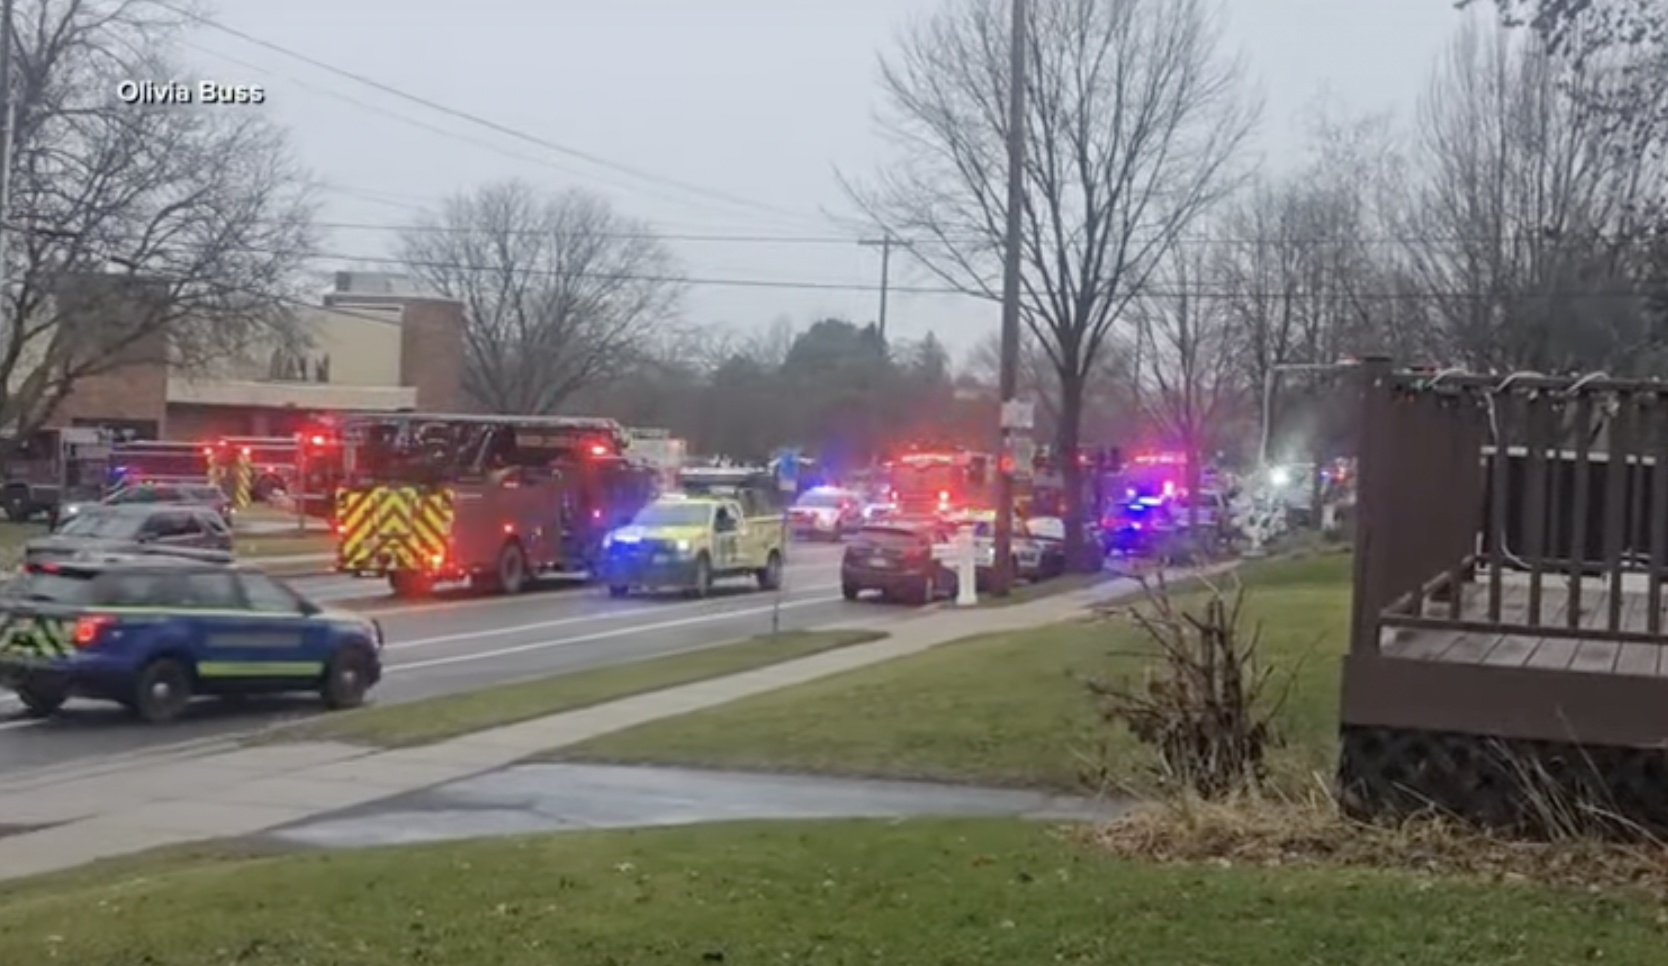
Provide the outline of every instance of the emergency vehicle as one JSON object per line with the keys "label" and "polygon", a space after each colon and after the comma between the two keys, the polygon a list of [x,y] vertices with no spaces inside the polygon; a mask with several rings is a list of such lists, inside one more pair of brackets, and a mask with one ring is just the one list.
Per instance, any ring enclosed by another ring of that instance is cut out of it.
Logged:
{"label": "emergency vehicle", "polygon": [[232,696],[294,692],[316,692],[331,710],[358,706],[381,676],[382,628],[360,615],[329,611],[260,571],[165,555],[106,554],[60,562],[32,563],[0,591],[0,688],[14,691],[31,716],[54,715],[72,696],[117,702],[144,721],[163,724],[184,714],[194,695]]}
{"label": "emergency vehicle", "polygon": [[654,495],[654,472],[626,459],[624,430],[611,419],[400,413],[345,417],[340,424],[343,482],[336,494],[333,526],[337,543],[337,569],[347,574],[387,578],[396,596],[421,596],[440,582],[465,580],[506,593],[518,593],[539,575],[593,571],[606,531],[628,519]]}
{"label": "emergency vehicle", "polygon": [[965,509],[989,507],[994,503],[992,490],[994,463],[988,454],[958,451],[916,452],[906,453],[883,466],[892,504],[900,515],[945,515]]}
{"label": "emergency vehicle", "polygon": [[256,502],[269,502],[282,496],[293,502],[309,516],[330,517],[334,491],[342,478],[342,451],[334,428],[320,427],[285,437],[223,437],[202,450],[208,460],[210,479],[225,490],[233,506],[240,509]]}
{"label": "emergency vehicle", "polygon": [[106,430],[84,427],[44,429],[7,442],[8,453],[4,463],[4,480],[0,487],[0,507],[10,521],[25,522],[41,514],[50,516],[65,502],[97,500],[109,490],[113,436]]}
{"label": "emergency vehicle", "polygon": [[686,469],[679,477],[680,492],[664,495],[635,513],[626,525],[610,531],[604,543],[599,575],[614,597],[624,597],[635,589],[675,589],[701,598],[709,595],[715,581],[740,577],[754,580],[762,591],[781,587],[786,557],[786,534],[777,478],[766,470],[742,468]]}
{"label": "emergency vehicle", "polygon": [[210,480],[210,466],[201,446],[190,442],[151,440],[125,440],[112,443],[106,489],[111,490],[139,484],[200,484]]}

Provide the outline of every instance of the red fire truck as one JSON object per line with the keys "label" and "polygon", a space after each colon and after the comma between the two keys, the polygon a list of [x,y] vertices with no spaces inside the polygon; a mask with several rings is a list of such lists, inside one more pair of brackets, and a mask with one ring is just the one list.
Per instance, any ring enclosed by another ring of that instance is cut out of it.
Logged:
{"label": "red fire truck", "polygon": [[988,509],[993,503],[992,483],[995,466],[989,454],[955,451],[913,451],[900,456],[883,467],[891,498],[900,514],[909,515],[952,513],[972,509]]}
{"label": "red fire truck", "polygon": [[334,521],[339,571],[356,575],[385,577],[397,596],[424,596],[439,582],[465,580],[514,594],[542,574],[589,572],[594,566],[606,531],[626,521],[655,496],[655,471],[628,460],[624,430],[611,419],[400,413],[347,417],[340,422],[343,482],[336,493]]}
{"label": "red fire truck", "polygon": [[242,506],[252,502],[269,502],[280,496],[292,501],[310,516],[325,518],[330,516],[334,491],[342,476],[342,451],[334,428],[320,425],[287,437],[223,437],[204,450],[210,461],[212,478],[225,489],[236,505]]}

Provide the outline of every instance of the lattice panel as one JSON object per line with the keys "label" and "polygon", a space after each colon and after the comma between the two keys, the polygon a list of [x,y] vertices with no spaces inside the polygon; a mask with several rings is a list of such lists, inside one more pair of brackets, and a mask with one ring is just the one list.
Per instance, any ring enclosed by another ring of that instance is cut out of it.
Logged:
{"label": "lattice panel", "polygon": [[1590,816],[1620,815],[1615,831],[1643,828],[1656,834],[1668,834],[1668,751],[1514,740],[1459,734],[1347,726],[1342,731],[1338,791],[1348,812],[1365,819],[1394,819],[1434,808],[1516,834],[1543,836],[1548,803],[1566,812],[1576,809]]}

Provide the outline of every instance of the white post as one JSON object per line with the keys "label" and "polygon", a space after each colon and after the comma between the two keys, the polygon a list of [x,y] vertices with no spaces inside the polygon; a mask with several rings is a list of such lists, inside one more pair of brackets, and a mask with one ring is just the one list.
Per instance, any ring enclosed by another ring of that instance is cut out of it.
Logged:
{"label": "white post", "polygon": [[956,557],[958,580],[958,595],[955,604],[960,607],[976,606],[978,602],[976,586],[977,573],[976,562],[976,546],[973,526],[963,526],[958,529],[956,544],[957,553]]}

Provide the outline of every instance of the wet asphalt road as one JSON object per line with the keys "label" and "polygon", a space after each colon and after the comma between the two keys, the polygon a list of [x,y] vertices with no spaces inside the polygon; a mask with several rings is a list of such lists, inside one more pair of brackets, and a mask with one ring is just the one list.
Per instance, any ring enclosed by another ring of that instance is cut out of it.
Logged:
{"label": "wet asphalt road", "polygon": [[[719,585],[710,599],[693,601],[677,597],[613,600],[600,588],[557,584],[514,598],[443,594],[440,600],[413,605],[390,601],[377,583],[333,577],[291,581],[320,600],[376,614],[387,634],[386,677],[373,695],[376,702],[396,702],[474,689],[527,677],[570,671],[700,647],[769,632],[775,595],[757,592],[749,582]],[[12,695],[0,696],[0,788],[6,776],[73,763],[93,764],[178,745],[230,738],[284,720],[320,713],[316,701],[307,697],[263,699],[237,707],[210,701],[201,702],[184,719],[166,726],[144,726],[131,721],[119,707],[92,702],[72,702],[59,716],[43,721],[23,718]],[[795,546],[780,599],[781,625],[788,629],[907,617],[911,609],[841,600],[838,584],[839,547]]]}

